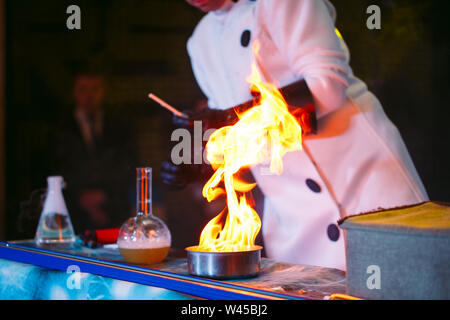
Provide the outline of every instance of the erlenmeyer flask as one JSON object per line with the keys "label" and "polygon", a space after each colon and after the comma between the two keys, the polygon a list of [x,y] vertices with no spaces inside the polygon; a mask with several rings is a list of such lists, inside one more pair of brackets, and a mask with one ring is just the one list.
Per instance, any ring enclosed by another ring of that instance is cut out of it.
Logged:
{"label": "erlenmeyer flask", "polygon": [[60,245],[69,246],[75,242],[75,234],[62,192],[63,178],[60,176],[51,176],[47,178],[48,185],[46,197],[36,233],[35,238],[36,244],[40,246],[45,245]]}

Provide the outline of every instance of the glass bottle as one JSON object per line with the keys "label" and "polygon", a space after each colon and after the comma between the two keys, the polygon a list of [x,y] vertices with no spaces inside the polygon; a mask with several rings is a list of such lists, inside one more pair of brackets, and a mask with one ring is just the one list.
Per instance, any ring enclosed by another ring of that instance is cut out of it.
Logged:
{"label": "glass bottle", "polygon": [[136,207],[137,215],[127,220],[120,229],[117,243],[121,254],[127,262],[142,264],[149,264],[161,262],[168,254],[171,244],[171,234],[164,222],[152,214],[152,196],[151,192],[152,174],[152,169],[147,167],[142,168],[137,168],[137,182],[136,186],[137,196],[137,200]]}
{"label": "glass bottle", "polygon": [[71,246],[75,241],[75,234],[62,192],[63,183],[64,183],[63,177],[59,176],[51,176],[47,178],[47,184],[48,184],[46,197],[36,233],[35,237],[35,241],[38,246],[51,245],[56,245]]}

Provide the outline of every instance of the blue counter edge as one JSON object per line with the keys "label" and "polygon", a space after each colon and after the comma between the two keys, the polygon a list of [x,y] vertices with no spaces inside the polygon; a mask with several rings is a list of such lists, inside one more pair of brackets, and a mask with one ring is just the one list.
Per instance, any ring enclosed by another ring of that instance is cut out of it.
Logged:
{"label": "blue counter edge", "polygon": [[76,264],[82,272],[94,274],[120,280],[158,287],[179,292],[206,299],[225,300],[255,300],[278,299],[290,299],[303,300],[301,297],[246,287],[218,281],[179,274],[109,261],[75,255],[54,251],[30,247],[0,241],[0,258],[39,266],[51,269],[60,270],[65,272],[69,266]]}

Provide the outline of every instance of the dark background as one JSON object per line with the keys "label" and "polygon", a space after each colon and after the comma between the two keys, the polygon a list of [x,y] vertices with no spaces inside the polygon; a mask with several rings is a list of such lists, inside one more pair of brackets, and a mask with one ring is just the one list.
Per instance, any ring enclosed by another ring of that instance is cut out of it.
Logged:
{"label": "dark background", "polygon": [[[200,186],[181,192],[173,192],[161,187],[158,176],[159,165],[168,152],[170,115],[145,97],[151,91],[181,109],[190,108],[202,97],[191,71],[184,45],[203,13],[186,4],[183,0],[79,0],[75,1],[53,0],[7,0],[6,14],[7,48],[6,155],[7,240],[34,236],[17,231],[17,219],[20,202],[29,198],[33,190],[45,187],[50,168],[52,149],[50,143],[58,119],[72,111],[70,91],[73,71],[81,64],[88,62],[100,65],[107,71],[108,85],[107,106],[133,120],[137,134],[138,164],[154,167],[155,208],[158,215],[168,222],[174,239],[174,246],[185,246],[195,243],[204,224],[209,218],[202,213],[203,203],[200,195],[196,198],[193,190],[200,192]],[[337,25],[351,50],[351,65],[356,75],[364,80],[380,100],[387,114],[400,130],[431,199],[445,201],[450,201],[450,172],[448,168],[450,91],[448,86],[449,66],[449,6],[447,1],[396,1],[334,0],[338,15]],[[75,3],[81,7],[82,30],[69,31],[66,27],[66,7]],[[371,4],[378,4],[382,11],[382,30],[368,30],[366,26],[366,8]]]}

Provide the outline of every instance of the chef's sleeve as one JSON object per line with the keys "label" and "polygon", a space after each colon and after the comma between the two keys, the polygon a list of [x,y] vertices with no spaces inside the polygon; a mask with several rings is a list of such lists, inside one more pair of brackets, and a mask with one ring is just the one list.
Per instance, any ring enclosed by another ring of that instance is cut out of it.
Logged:
{"label": "chef's sleeve", "polygon": [[259,17],[263,22],[263,26],[268,34],[295,74],[300,77],[304,78],[318,105],[318,118],[340,107],[345,101],[348,84],[347,75],[349,71],[348,61],[335,30],[333,18],[324,0],[284,0],[280,1],[262,0],[260,4]]}

